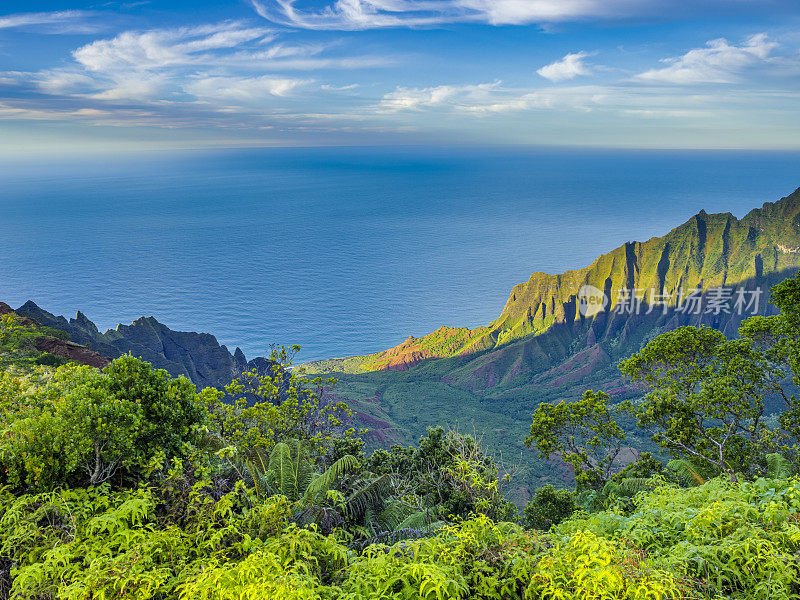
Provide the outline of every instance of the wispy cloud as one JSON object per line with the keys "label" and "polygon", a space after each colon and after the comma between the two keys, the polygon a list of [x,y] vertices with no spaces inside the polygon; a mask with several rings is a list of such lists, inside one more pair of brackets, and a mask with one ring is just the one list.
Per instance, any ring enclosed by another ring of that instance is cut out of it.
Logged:
{"label": "wispy cloud", "polygon": [[787,94],[781,91],[747,90],[721,97],[715,94],[686,94],[682,89],[665,88],[659,85],[647,86],[623,82],[601,85],[576,85],[523,89],[507,87],[497,81],[492,83],[436,86],[425,88],[399,88],[383,96],[381,102],[371,110],[376,114],[389,114],[434,112],[438,115],[470,115],[481,117],[531,111],[569,111],[587,113],[598,111],[627,117],[683,119],[708,118],[724,110],[733,111],[745,110],[750,106],[777,107],[787,100],[799,98],[800,94]]}
{"label": "wispy cloud", "polygon": [[43,33],[88,33],[98,30],[86,21],[93,13],[75,10],[65,10],[67,11],[20,13],[0,16],[0,30],[16,28],[34,28]]}
{"label": "wispy cloud", "polygon": [[499,81],[489,83],[460,85],[445,85],[426,88],[398,88],[394,91],[384,95],[379,105],[374,108],[374,112],[390,114],[411,111],[437,110],[479,116],[525,111],[537,109],[556,110],[577,110],[586,111],[602,104],[607,88],[599,86],[573,86],[565,88],[525,89],[507,88]]}
{"label": "wispy cloud", "polygon": [[235,48],[246,42],[267,37],[271,33],[269,29],[247,27],[237,22],[226,22],[219,24],[188,28],[164,29],[149,30],[142,32],[124,32],[111,39],[99,40],[81,47],[73,52],[73,56],[77,62],[90,71],[139,70],[154,69],[192,64],[201,64],[210,60],[204,53],[211,51]]}
{"label": "wispy cloud", "polygon": [[272,29],[234,21],[191,27],[155,29],[123,32],[111,38],[98,40],[82,46],[72,52],[74,64],[32,73],[8,73],[4,79],[32,85],[45,94],[75,96],[110,102],[145,102],[152,103],[201,101],[252,104],[258,99],[263,102],[269,99],[286,97],[303,84],[309,81],[307,77],[275,76],[274,72],[308,71],[320,69],[347,69],[383,66],[392,60],[378,56],[329,56],[325,54],[337,44],[288,43],[275,41],[276,35]]}
{"label": "wispy cloud", "polygon": [[469,85],[444,85],[425,88],[410,88],[398,87],[395,91],[385,94],[377,108],[377,112],[392,113],[410,110],[419,110],[427,108],[449,105],[469,104],[489,98],[491,92],[499,88],[502,82],[498,82]]}
{"label": "wispy cloud", "polygon": [[636,75],[635,79],[640,81],[686,85],[709,83],[733,83],[740,80],[740,74],[747,69],[766,64],[772,52],[779,44],[769,40],[765,33],[751,35],[742,45],[733,45],[723,38],[712,40],[707,43],[706,47],[693,49],[679,57],[662,59],[668,66],[657,69],[652,69]]}
{"label": "wispy cloud", "polygon": [[304,10],[297,7],[297,0],[249,0],[256,12],[264,18],[276,23],[309,29],[324,30],[358,30],[382,28],[419,27],[431,27],[451,23],[485,23],[495,25],[520,25],[533,23],[554,22],[597,16],[623,15],[639,3],[628,0],[388,0],[337,0],[321,9]]}
{"label": "wispy cloud", "polygon": [[303,73],[319,69],[358,69],[384,65],[393,60],[378,56],[343,55],[339,42],[324,43],[276,41],[277,34],[270,28],[236,20],[202,26],[163,28],[124,32],[80,46],[71,53],[72,63],[32,72],[12,71],[0,72],[0,85],[16,88],[15,93],[4,100],[2,118],[77,121],[107,125],[142,125],[173,128],[206,126],[222,128],[259,129],[272,126],[272,120],[292,121],[293,115],[308,113],[308,102],[319,96],[351,97],[356,85],[319,84]]}
{"label": "wispy cloud", "polygon": [[539,75],[552,81],[560,81],[572,79],[578,76],[587,75],[591,74],[591,67],[585,64],[584,59],[592,54],[582,51],[580,52],[567,54],[562,59],[549,64],[537,70]]}
{"label": "wispy cloud", "polygon": [[539,24],[545,26],[558,23],[593,19],[620,20],[632,17],[673,18],[680,14],[709,14],[744,10],[756,11],[789,5],[791,0],[707,0],[697,3],[688,3],[684,0],[324,0],[320,2],[308,0],[247,0],[258,14],[269,21],[288,26],[314,30],[335,30],[346,31],[388,28],[428,28],[457,23],[480,23],[498,26]]}
{"label": "wispy cloud", "polygon": [[311,82],[308,80],[270,77],[269,75],[259,77],[204,77],[188,84],[184,87],[185,91],[202,100],[207,101],[211,100],[226,103],[247,104],[263,101],[265,96],[285,97],[299,86]]}

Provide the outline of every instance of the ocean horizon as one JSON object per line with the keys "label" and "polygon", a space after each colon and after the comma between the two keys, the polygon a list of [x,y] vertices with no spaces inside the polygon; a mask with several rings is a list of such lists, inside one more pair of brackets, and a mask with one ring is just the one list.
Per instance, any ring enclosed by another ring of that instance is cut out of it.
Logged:
{"label": "ocean horizon", "polygon": [[488,323],[500,313],[512,287],[538,271],[557,273],[586,266],[597,256],[627,242],[662,235],[700,211],[733,213],[737,218],[800,187],[800,152],[599,150],[501,148],[329,147],[197,151],[12,161],[0,165],[0,300],[17,307],[30,298],[48,311],[70,317],[80,309],[103,330],[150,315],[173,329],[212,333],[232,351],[238,345],[250,358],[265,353],[270,344],[300,344],[299,362],[370,353],[396,345],[410,335],[421,336],[443,325],[472,327]]}

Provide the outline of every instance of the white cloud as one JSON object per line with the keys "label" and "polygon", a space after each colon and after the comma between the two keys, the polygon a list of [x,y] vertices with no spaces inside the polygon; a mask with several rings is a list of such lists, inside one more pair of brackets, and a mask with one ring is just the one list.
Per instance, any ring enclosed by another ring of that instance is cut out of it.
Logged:
{"label": "white cloud", "polygon": [[611,88],[600,86],[575,86],[555,88],[529,89],[517,89],[504,87],[500,81],[491,83],[460,85],[444,85],[425,88],[406,88],[400,87],[384,96],[379,104],[373,110],[377,113],[392,114],[407,111],[420,112],[426,110],[448,111],[453,113],[470,114],[478,117],[534,110],[568,110],[586,112],[601,107],[609,107],[608,100]]}
{"label": "white cloud", "polygon": [[478,100],[489,98],[491,91],[499,88],[500,82],[472,85],[460,85],[454,86],[446,85],[424,88],[410,88],[398,87],[395,91],[385,94],[377,108],[378,112],[393,113],[409,110],[417,110],[446,105],[457,105],[461,103],[473,103]]}
{"label": "white cloud", "polygon": [[260,77],[206,77],[190,83],[184,87],[185,91],[202,100],[207,101],[211,100],[228,103],[242,103],[249,104],[260,101],[269,96],[282,97],[286,96],[299,86],[305,84],[307,80],[280,78],[262,76]]}
{"label": "white cloud", "polygon": [[326,56],[326,52],[336,44],[299,44],[275,43],[275,34],[271,29],[228,21],[221,23],[192,27],[123,32],[112,38],[97,40],[73,50],[74,65],[31,73],[7,73],[1,83],[34,86],[44,94],[88,98],[104,102],[160,104],[202,102],[206,104],[223,103],[229,108],[238,102],[244,105],[263,103],[263,99],[286,97],[308,80],[286,76],[275,76],[274,71],[303,71],[327,68],[346,69],[383,66],[392,60],[377,56]]}
{"label": "white cloud", "polygon": [[[0,29],[4,29],[35,26],[43,25],[50,26],[57,26],[69,24],[77,25],[81,30],[86,26],[79,22],[89,14],[83,11],[67,10],[68,11],[24,13],[0,16]],[[67,32],[60,27],[52,30],[56,32]]]}
{"label": "white cloud", "polygon": [[27,75],[27,78],[33,80],[41,91],[47,94],[58,95],[81,93],[95,88],[94,80],[89,76],[79,72],[60,70],[46,70],[33,75]]}
{"label": "white cloud", "polygon": [[151,30],[142,32],[124,32],[111,39],[95,41],[74,51],[73,56],[82,66],[91,71],[108,71],[124,69],[132,69],[141,70],[208,62],[209,58],[199,54],[207,51],[233,48],[250,41],[268,36],[271,30],[263,28],[247,28],[233,21],[216,25],[188,28]]}
{"label": "white cloud", "polygon": [[739,74],[747,69],[767,62],[772,51],[777,47],[777,43],[769,41],[765,33],[750,36],[741,46],[732,45],[724,38],[709,41],[705,47],[693,49],[682,56],[662,60],[670,66],[650,70],[637,75],[635,79],[641,81],[687,85],[707,83],[733,83],[739,80]]}
{"label": "white cloud", "polygon": [[686,94],[683,89],[673,90],[659,86],[645,86],[632,84],[567,86],[519,89],[505,87],[499,82],[472,85],[444,85],[425,88],[398,88],[384,96],[379,104],[371,109],[372,114],[387,114],[435,112],[437,116],[467,114],[480,117],[530,111],[567,111],[582,113],[599,112],[616,115],[623,118],[675,119],[717,118],[727,110],[729,115],[752,106],[765,106],[796,98],[798,94],[793,94],[788,98],[784,92],[748,90],[722,97],[715,94]]}
{"label": "white cloud", "polygon": [[320,89],[328,91],[348,91],[356,89],[361,86],[358,84],[350,84],[338,86],[329,84],[321,84]]}
{"label": "white cloud", "polygon": [[454,5],[473,12],[476,19],[495,25],[514,25],[545,22],[555,22],[595,16],[613,15],[626,11],[630,6],[631,2],[610,0],[603,2],[592,0],[455,0]]}
{"label": "white cloud", "polygon": [[626,14],[643,2],[632,0],[390,0],[336,0],[321,10],[304,10],[296,8],[297,0],[248,0],[260,16],[274,22],[308,29],[327,30],[358,30],[378,28],[417,27],[432,27],[448,23],[469,22],[486,23],[496,25],[517,25],[561,21],[591,17],[614,16]]}
{"label": "white cloud", "polygon": [[552,81],[561,81],[575,78],[576,76],[587,75],[591,73],[591,68],[582,61],[591,54],[582,51],[577,53],[571,53],[566,55],[560,60],[547,65],[537,70],[539,75]]}
{"label": "white cloud", "polygon": [[167,76],[155,73],[143,73],[116,77],[113,86],[88,96],[94,99],[111,101],[132,102],[147,102],[162,99],[167,88]]}

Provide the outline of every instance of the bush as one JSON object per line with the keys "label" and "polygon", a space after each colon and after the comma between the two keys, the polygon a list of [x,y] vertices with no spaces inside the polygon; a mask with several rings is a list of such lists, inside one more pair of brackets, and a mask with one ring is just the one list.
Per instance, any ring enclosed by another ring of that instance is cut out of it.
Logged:
{"label": "bush", "polygon": [[753,483],[735,483],[719,478],[697,487],[682,489],[664,482],[652,492],[641,493],[635,498],[636,510],[628,517],[613,511],[573,518],[559,526],[559,532],[569,535],[585,528],[598,535],[640,548],[658,568],[672,572],[678,577],[694,581],[696,592],[707,598],[726,597],[735,598],[788,600],[800,594],[800,528],[798,522],[800,507],[800,481],[759,479]]}
{"label": "bush", "polygon": [[574,494],[564,489],[557,489],[550,485],[536,489],[532,500],[527,503],[524,509],[525,522],[529,528],[540,530],[549,530],[552,526],[557,525],[572,515],[576,509]]}
{"label": "bush", "polygon": [[165,372],[130,356],[125,356],[116,360],[102,373],[91,367],[66,364],[54,370],[38,369],[27,375],[0,373],[0,481],[16,488],[37,491],[51,490],[60,486],[97,485],[119,474],[121,478],[140,478],[145,465],[157,454],[170,458],[184,455],[198,439],[205,420],[204,397],[196,392],[193,384],[184,378],[173,379]]}

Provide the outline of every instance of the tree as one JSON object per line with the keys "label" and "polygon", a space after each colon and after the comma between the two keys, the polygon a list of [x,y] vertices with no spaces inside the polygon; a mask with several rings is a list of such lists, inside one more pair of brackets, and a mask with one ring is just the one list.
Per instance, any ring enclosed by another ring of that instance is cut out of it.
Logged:
{"label": "tree", "polygon": [[580,400],[555,404],[541,403],[534,413],[529,436],[524,440],[527,447],[535,446],[542,458],[549,459],[554,453],[559,453],[564,461],[571,465],[575,474],[577,488],[581,490],[590,489],[600,490],[614,472],[614,461],[620,452],[625,436],[624,430],[616,423],[608,406],[609,397],[606,393],[587,390]]}
{"label": "tree", "polygon": [[800,385],[800,273],[796,276],[785,280],[771,289],[771,301],[781,310],[780,314],[772,316],[753,316],[746,320],[740,328],[740,335],[751,342],[753,346],[761,351],[769,367],[766,376],[766,388],[781,400],[783,405],[778,417],[780,431],[771,432],[771,440],[776,449],[793,458],[796,463],[800,457],[800,407],[795,396],[787,394],[783,384],[790,377],[796,386]]}
{"label": "tree", "polygon": [[184,376],[173,378],[166,370],[154,368],[151,364],[129,355],[124,355],[105,367],[107,393],[119,402],[133,403],[141,421],[134,435],[133,444],[136,452],[144,458],[163,451],[168,459],[182,455],[185,443],[195,443],[206,425],[208,403],[217,397],[216,390],[208,389],[198,394],[195,385]]}
{"label": "tree", "polygon": [[566,489],[556,489],[552,484],[537,488],[532,499],[524,506],[524,515],[526,524],[529,528],[546,531],[570,517],[576,511],[575,495]]}
{"label": "tree", "polygon": [[40,368],[27,375],[0,374],[0,469],[2,481],[13,486],[41,490],[70,485],[98,485],[118,473],[134,480],[139,479],[145,466],[157,455],[169,458],[184,456],[198,439],[205,422],[203,403],[206,395],[198,394],[186,378],[173,379],[164,371],[154,370],[150,365],[130,356],[116,359],[103,373],[91,367],[68,364],[53,370]]}
{"label": "tree", "polygon": [[[265,373],[254,369],[233,380],[225,389],[227,396],[219,397],[211,408],[214,433],[222,445],[236,447],[239,455],[246,456],[258,451],[269,451],[278,443],[296,440],[303,443],[308,448],[313,461],[331,464],[340,457],[353,450],[359,451],[362,445],[356,439],[356,431],[346,423],[353,414],[345,403],[334,401],[328,393],[335,383],[336,379],[304,378],[302,369],[292,368],[292,359],[300,346],[274,348],[269,358],[270,366]],[[354,440],[351,444],[344,440]]]}
{"label": "tree", "polygon": [[746,469],[751,460],[763,452],[765,437],[763,396],[770,386],[771,370],[762,353],[747,339],[729,340],[720,332],[707,327],[688,326],[660,335],[645,346],[642,350],[620,364],[619,369],[634,381],[643,381],[650,389],[640,402],[626,402],[624,408],[637,418],[639,426],[651,429],[655,441],[675,456],[706,464],[736,480],[736,471]]}

